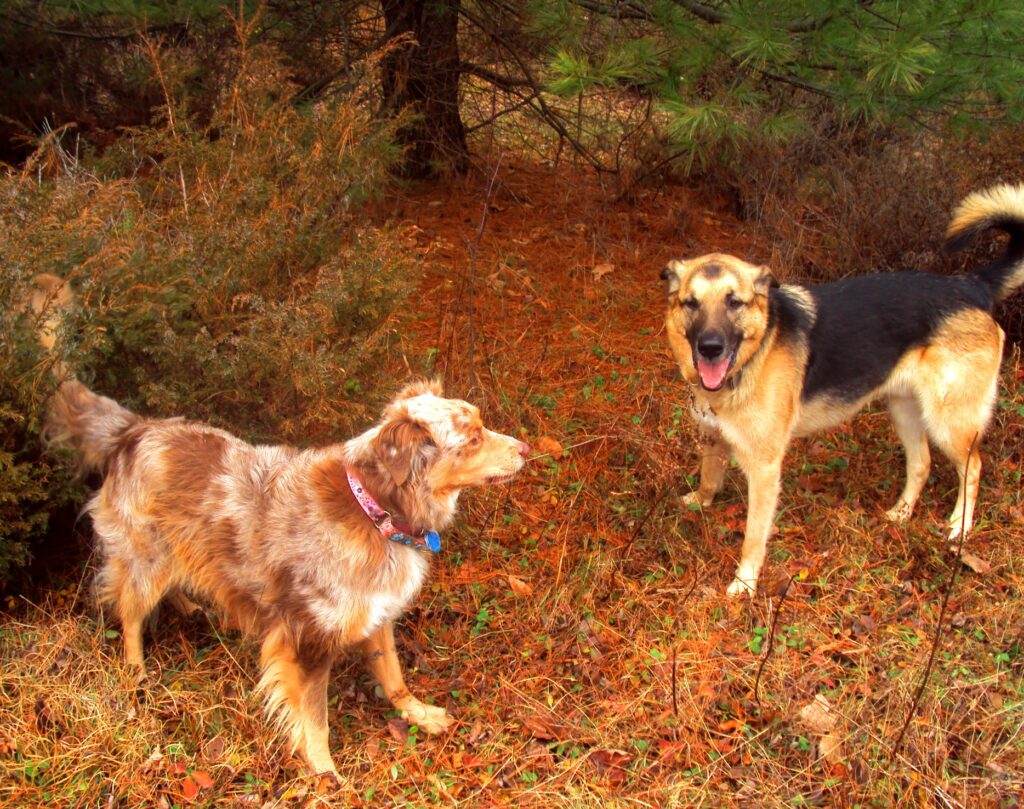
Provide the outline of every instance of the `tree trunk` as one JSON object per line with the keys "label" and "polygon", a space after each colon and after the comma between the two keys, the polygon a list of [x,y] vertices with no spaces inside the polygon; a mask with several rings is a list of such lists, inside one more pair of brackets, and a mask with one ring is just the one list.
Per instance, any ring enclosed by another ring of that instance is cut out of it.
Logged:
{"label": "tree trunk", "polygon": [[395,47],[383,61],[383,88],[386,107],[395,112],[413,112],[414,118],[398,130],[399,139],[406,148],[404,167],[406,176],[426,177],[447,166],[461,173],[468,167],[468,151],[464,126],[459,113],[459,56],[457,35],[460,0],[382,0],[385,21],[391,37],[407,36],[412,40]]}

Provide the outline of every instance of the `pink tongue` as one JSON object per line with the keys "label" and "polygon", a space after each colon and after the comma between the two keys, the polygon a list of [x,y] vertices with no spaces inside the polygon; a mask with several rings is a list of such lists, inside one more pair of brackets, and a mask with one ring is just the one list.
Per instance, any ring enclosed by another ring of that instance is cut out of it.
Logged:
{"label": "pink tongue", "polygon": [[709,362],[702,360],[698,360],[697,366],[700,377],[703,384],[707,389],[713,390],[720,387],[729,369],[729,358],[724,359],[716,362]]}

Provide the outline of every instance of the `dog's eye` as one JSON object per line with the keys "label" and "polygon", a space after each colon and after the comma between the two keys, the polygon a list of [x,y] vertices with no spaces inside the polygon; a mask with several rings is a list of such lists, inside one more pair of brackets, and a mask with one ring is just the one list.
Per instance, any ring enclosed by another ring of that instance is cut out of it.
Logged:
{"label": "dog's eye", "polygon": [[731,292],[726,299],[726,304],[729,309],[733,311],[736,311],[743,308],[746,304],[746,302],[736,297]]}
{"label": "dog's eye", "polygon": [[680,302],[681,305],[686,308],[691,310],[695,310],[699,308],[699,303],[695,298],[690,297],[685,299]]}
{"label": "dog's eye", "polygon": [[483,440],[482,436],[477,434],[470,437],[466,445],[471,448],[478,448],[482,444]]}

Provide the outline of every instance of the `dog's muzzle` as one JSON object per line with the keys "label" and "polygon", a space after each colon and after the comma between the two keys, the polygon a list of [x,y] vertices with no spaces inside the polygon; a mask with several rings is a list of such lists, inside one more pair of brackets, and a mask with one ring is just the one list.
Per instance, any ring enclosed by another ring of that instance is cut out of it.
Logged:
{"label": "dog's muzzle", "polygon": [[693,346],[694,361],[702,387],[711,392],[719,390],[724,384],[727,375],[735,359],[735,351],[729,349],[725,336],[717,331],[700,333]]}

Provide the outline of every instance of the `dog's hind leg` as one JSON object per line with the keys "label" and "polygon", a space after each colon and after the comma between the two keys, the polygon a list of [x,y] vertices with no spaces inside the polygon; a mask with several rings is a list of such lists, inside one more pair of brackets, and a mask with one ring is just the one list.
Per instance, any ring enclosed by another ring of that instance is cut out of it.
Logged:
{"label": "dog's hind leg", "polygon": [[909,519],[929,474],[931,458],[921,410],[914,396],[902,395],[890,397],[888,404],[894,427],[904,449],[906,462],[906,479],[904,488],[896,504],[886,512],[887,518],[894,522],[903,522]]}
{"label": "dog's hind leg", "polygon": [[948,442],[941,447],[956,467],[959,481],[958,498],[948,521],[949,529],[948,537],[952,541],[958,541],[962,534],[966,537],[973,525],[973,518],[980,482],[982,463],[978,444],[982,437],[983,425],[979,425],[975,430],[962,431],[950,437]]}
{"label": "dog's hind leg", "polygon": [[203,612],[202,606],[191,600],[185,592],[179,587],[171,589],[167,596],[167,602],[178,612],[182,615],[188,617]]}
{"label": "dog's hind leg", "polygon": [[265,637],[261,650],[262,675],[258,687],[264,694],[268,715],[274,717],[279,727],[290,739],[292,751],[302,755],[315,774],[328,774],[339,777],[330,753],[327,705],[327,685],[333,657],[322,648],[297,648],[292,634],[282,622],[273,626]]}
{"label": "dog's hind leg", "polygon": [[714,498],[723,486],[725,474],[731,457],[731,449],[718,430],[711,428],[702,430],[705,440],[702,457],[699,486],[697,490],[683,496],[682,503],[688,507],[695,505],[705,508],[710,506]]}
{"label": "dog's hind leg", "polygon": [[423,703],[410,693],[404,681],[394,639],[392,622],[388,622],[373,632],[362,645],[368,667],[395,708],[401,710],[405,719],[431,733],[439,733],[448,728],[454,721],[444,708]]}
{"label": "dog's hind leg", "polygon": [[998,378],[1004,335],[999,326],[984,312],[970,311],[950,319],[917,364],[914,383],[928,432],[934,443],[953,463],[959,478],[958,499],[948,522],[948,536],[952,542],[971,531],[981,475],[981,460],[979,447],[997,398]]}
{"label": "dog's hind leg", "polygon": [[137,669],[137,679],[142,680],[146,674],[143,652],[143,627],[146,619],[159,602],[167,586],[169,573],[165,566],[141,568],[137,560],[126,560],[122,558],[111,558],[106,561],[97,578],[97,589],[100,601],[112,605],[121,625],[126,662]]}

